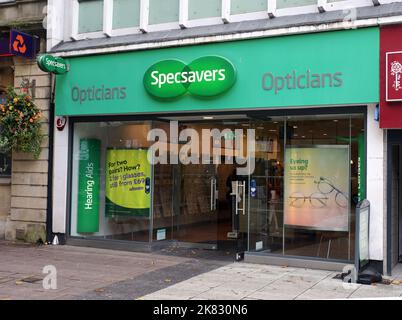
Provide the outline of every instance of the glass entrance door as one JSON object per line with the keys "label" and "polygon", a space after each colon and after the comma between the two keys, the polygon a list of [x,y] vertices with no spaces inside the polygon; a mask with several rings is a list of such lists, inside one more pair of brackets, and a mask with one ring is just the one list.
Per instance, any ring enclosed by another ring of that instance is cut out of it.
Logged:
{"label": "glass entrance door", "polygon": [[[250,128],[249,121],[215,121],[210,122],[196,121],[182,123],[176,122],[176,130],[180,135],[185,128],[190,130],[198,140],[198,151],[196,143],[189,153],[192,161],[183,161],[183,150],[187,150],[191,140],[177,142],[171,135],[171,122],[154,122],[154,128],[161,129],[166,133],[166,150],[179,152],[171,155],[173,159],[178,158],[177,162],[164,165],[159,164],[154,166],[153,219],[153,242],[162,244],[167,241],[178,242],[179,246],[217,250],[234,253],[246,251],[248,228],[248,204],[249,176],[236,174],[238,166],[233,157],[243,153],[234,139],[240,139],[246,151],[246,137],[236,136],[235,130]],[[210,131],[214,130],[219,132],[220,137],[210,137],[209,149],[204,147],[203,136],[204,130]],[[233,161],[225,161],[231,155]]]}
{"label": "glass entrance door", "polygon": [[217,225],[218,188],[216,166],[212,164],[190,164],[188,165],[179,165],[176,174],[176,184],[178,187],[175,191],[176,214],[175,225],[175,238],[183,244],[187,244],[193,247],[212,249],[217,249]]}

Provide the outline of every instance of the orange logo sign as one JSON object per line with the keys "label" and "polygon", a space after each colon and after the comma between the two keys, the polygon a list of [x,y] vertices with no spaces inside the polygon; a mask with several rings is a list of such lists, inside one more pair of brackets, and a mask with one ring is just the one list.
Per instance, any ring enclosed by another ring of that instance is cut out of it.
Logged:
{"label": "orange logo sign", "polygon": [[24,54],[27,50],[27,48],[25,44],[25,41],[22,35],[17,35],[15,40],[13,44],[13,50],[16,52],[20,52],[18,53]]}

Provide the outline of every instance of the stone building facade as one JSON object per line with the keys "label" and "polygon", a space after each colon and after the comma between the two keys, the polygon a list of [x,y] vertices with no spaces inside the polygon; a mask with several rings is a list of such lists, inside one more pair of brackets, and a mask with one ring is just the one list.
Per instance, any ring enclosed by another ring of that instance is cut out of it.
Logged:
{"label": "stone building facade", "polygon": [[[9,57],[0,57],[0,90],[4,91],[7,87],[12,86],[19,90],[23,90],[29,93],[43,113],[42,131],[45,136],[42,146],[42,152],[37,160],[31,154],[14,153],[6,158],[3,154],[2,159],[8,159],[12,169],[0,176],[0,239],[28,241],[34,243],[46,241],[46,225],[48,205],[49,139],[49,130],[51,87],[51,76],[41,71],[38,67],[35,59],[29,59],[13,56]],[[46,31],[43,26],[47,10],[47,1],[32,1],[22,0],[18,1],[0,1],[0,31],[5,37],[12,28],[39,37],[40,41],[40,52],[46,52]]]}

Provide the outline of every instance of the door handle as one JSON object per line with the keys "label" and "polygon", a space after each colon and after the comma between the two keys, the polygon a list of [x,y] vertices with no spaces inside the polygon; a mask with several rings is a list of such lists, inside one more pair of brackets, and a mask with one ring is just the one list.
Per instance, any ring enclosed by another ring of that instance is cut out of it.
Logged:
{"label": "door handle", "polygon": [[216,178],[213,179],[214,183],[214,203],[213,201],[214,205],[214,210],[218,209],[217,208],[217,202],[218,198],[217,191],[217,182]]}
{"label": "door handle", "polygon": [[210,192],[211,190],[210,199],[210,205],[211,211],[215,211],[216,209],[217,194],[216,185],[217,185],[215,177],[211,179]]}
{"label": "door handle", "polygon": [[242,203],[242,207],[239,207],[236,209],[244,215],[246,215],[246,208],[245,210],[246,204],[246,182],[244,181],[238,183],[238,194],[240,198],[240,202]]}

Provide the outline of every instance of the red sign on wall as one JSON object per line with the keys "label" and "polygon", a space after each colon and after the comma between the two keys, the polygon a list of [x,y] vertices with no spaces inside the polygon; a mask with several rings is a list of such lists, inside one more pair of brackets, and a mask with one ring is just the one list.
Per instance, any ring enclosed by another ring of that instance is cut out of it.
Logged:
{"label": "red sign on wall", "polygon": [[386,101],[402,101],[402,51],[397,52],[387,52],[386,55]]}
{"label": "red sign on wall", "polygon": [[391,25],[381,27],[380,38],[380,127],[390,129],[398,129],[402,128],[402,40],[402,25]]}

